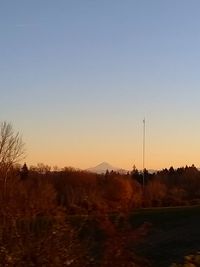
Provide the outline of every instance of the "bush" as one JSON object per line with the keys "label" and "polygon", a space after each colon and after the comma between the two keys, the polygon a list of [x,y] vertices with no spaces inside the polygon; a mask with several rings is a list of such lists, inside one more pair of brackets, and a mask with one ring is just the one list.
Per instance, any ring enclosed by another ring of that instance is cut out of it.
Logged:
{"label": "bush", "polygon": [[173,263],[171,266],[172,267],[200,267],[200,252],[198,252],[194,255],[189,255],[184,257],[184,263],[182,264]]}

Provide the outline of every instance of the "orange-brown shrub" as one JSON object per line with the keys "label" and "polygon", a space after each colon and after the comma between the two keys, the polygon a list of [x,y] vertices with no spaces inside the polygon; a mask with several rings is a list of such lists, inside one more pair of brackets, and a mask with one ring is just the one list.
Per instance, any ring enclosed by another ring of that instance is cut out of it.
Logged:
{"label": "orange-brown shrub", "polygon": [[85,252],[77,238],[77,235],[69,223],[66,223],[66,214],[65,210],[57,205],[56,192],[50,180],[44,178],[34,177],[25,181],[21,181],[18,177],[10,176],[7,180],[7,184],[0,188],[1,193],[0,210],[0,266],[26,267],[37,266],[68,266],[71,261],[78,266],[82,266],[83,255],[87,256]]}
{"label": "orange-brown shrub", "polygon": [[124,210],[122,211],[128,210],[126,209],[130,207],[130,203],[132,202],[133,194],[133,187],[132,187],[130,178],[125,176],[121,176],[113,174],[114,175],[110,175],[104,179],[101,183],[100,190],[101,190],[101,194],[103,198],[106,202],[110,211],[117,211]]}
{"label": "orange-brown shrub", "polygon": [[167,190],[166,185],[158,180],[154,180],[150,182],[149,182],[146,187],[145,189],[144,196],[144,201],[147,207],[148,206],[152,206],[150,207],[157,206],[162,206],[164,202],[167,195]]}

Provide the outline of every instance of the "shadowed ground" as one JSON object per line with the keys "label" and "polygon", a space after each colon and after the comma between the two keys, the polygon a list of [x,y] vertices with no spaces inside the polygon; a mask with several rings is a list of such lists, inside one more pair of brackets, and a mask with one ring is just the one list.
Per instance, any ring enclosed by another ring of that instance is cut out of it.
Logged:
{"label": "shadowed ground", "polygon": [[183,260],[183,256],[191,253],[200,250],[200,207],[185,207],[183,208],[165,208],[147,209],[139,210],[131,215],[130,219],[131,223],[134,228],[139,226],[145,222],[150,224],[150,228],[149,232],[139,244],[133,245],[133,249],[137,251],[137,254],[148,259],[152,264],[152,266],[161,267],[165,267],[169,266],[173,262],[179,262]]}

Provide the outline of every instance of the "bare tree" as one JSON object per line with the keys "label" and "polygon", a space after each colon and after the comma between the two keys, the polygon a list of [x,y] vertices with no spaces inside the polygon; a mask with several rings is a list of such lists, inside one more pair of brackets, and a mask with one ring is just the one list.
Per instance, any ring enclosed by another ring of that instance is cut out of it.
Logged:
{"label": "bare tree", "polygon": [[21,136],[18,131],[15,133],[11,124],[4,121],[0,123],[0,169],[2,173],[2,170],[4,174],[8,172],[12,166],[24,158],[25,155],[24,144],[22,140]]}

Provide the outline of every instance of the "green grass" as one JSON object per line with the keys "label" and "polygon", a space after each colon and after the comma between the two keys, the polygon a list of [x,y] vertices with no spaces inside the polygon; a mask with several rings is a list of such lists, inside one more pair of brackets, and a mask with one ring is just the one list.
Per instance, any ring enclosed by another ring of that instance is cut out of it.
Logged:
{"label": "green grass", "polygon": [[132,248],[141,256],[147,258],[151,262],[153,267],[165,267],[169,266],[173,262],[180,262],[183,258],[183,256],[191,253],[200,250],[200,207],[188,207],[166,208],[144,209],[139,210],[133,213],[130,217],[130,221],[133,227],[133,228],[137,228],[144,223],[148,223],[150,225],[148,234],[136,245],[134,244]]}

